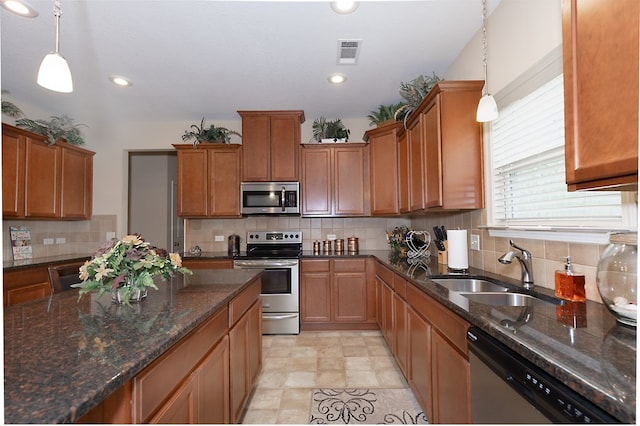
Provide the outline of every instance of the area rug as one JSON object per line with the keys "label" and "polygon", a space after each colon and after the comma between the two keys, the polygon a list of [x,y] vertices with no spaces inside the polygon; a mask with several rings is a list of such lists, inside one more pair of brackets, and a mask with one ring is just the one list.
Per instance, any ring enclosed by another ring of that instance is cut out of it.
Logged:
{"label": "area rug", "polygon": [[410,389],[314,389],[312,393],[312,400],[310,424],[428,424],[427,419]]}

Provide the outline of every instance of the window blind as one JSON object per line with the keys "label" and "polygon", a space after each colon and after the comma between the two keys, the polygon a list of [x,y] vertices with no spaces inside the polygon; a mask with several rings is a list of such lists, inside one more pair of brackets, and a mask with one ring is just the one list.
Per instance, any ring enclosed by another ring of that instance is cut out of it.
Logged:
{"label": "window blind", "polygon": [[502,108],[498,119],[492,122],[490,142],[491,146],[492,178],[492,212],[495,225],[506,226],[577,226],[600,227],[620,226],[622,222],[622,204],[620,192],[567,192],[565,180],[564,144],[564,105],[563,78],[560,74],[526,96]]}

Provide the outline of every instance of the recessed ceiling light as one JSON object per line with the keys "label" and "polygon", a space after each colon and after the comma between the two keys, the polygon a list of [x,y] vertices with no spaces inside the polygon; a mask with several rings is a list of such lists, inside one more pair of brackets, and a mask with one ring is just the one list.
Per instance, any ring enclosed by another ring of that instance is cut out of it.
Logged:
{"label": "recessed ceiling light", "polygon": [[329,82],[336,85],[344,83],[346,80],[346,76],[342,74],[338,73],[334,73],[329,76],[328,79]]}
{"label": "recessed ceiling light", "polygon": [[339,0],[331,2],[331,8],[337,13],[344,14],[348,14],[353,12],[359,7],[359,2],[348,0]]}
{"label": "recessed ceiling light", "polygon": [[33,18],[38,16],[39,14],[33,7],[26,2],[22,0],[0,0],[0,6],[9,11],[20,16]]}
{"label": "recessed ceiling light", "polygon": [[132,82],[125,78],[125,77],[114,75],[113,75],[109,77],[109,80],[116,85],[123,87],[128,87],[132,86]]}

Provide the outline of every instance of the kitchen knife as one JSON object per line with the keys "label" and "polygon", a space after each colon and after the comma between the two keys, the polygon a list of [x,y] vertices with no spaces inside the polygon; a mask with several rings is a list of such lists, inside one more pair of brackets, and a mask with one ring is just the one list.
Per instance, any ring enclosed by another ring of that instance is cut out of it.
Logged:
{"label": "kitchen knife", "polygon": [[442,252],[446,251],[445,245],[444,245],[443,241],[439,240],[435,240],[434,242],[438,250]]}
{"label": "kitchen knife", "polygon": [[445,225],[441,226],[442,240],[447,240],[447,232],[445,226],[443,226]]}
{"label": "kitchen knife", "polygon": [[439,226],[434,226],[433,229],[436,241],[437,240],[443,240],[444,238],[444,237]]}

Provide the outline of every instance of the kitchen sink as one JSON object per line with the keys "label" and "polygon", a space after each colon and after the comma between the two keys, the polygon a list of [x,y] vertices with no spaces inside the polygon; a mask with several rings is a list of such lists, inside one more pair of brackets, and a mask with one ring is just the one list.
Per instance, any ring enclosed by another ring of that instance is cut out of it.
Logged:
{"label": "kitchen sink", "polygon": [[501,285],[481,279],[465,278],[450,278],[446,279],[433,279],[434,282],[446,288],[451,291],[466,293],[489,292],[505,292],[509,289]]}
{"label": "kitchen sink", "polygon": [[537,306],[550,305],[553,303],[525,294],[517,293],[495,292],[481,292],[477,293],[463,293],[462,296],[474,302],[494,306],[515,306],[519,307],[524,306]]}

